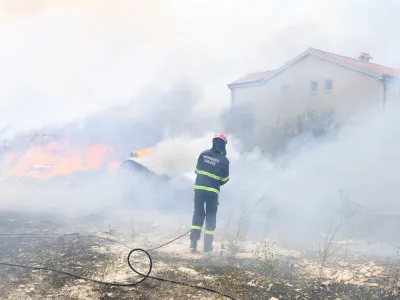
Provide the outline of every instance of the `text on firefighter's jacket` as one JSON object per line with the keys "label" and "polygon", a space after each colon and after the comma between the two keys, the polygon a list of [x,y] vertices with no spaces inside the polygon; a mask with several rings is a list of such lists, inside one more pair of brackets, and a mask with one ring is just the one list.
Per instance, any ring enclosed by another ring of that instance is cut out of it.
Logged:
{"label": "text on firefighter's jacket", "polygon": [[203,155],[204,162],[212,165],[217,165],[215,164],[221,162],[218,159],[211,157],[207,155]]}

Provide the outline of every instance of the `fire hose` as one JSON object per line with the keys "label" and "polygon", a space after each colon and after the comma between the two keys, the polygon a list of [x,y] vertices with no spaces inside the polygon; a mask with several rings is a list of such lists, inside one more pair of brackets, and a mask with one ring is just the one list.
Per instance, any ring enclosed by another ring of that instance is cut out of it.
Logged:
{"label": "fire hose", "polygon": [[[220,295],[230,299],[237,300],[231,296],[218,291],[214,289],[209,288],[188,283],[164,278],[154,276],[150,275],[153,267],[153,260],[149,252],[151,252],[166,246],[182,238],[191,232],[189,231],[184,234],[165,243],[156,247],[149,249],[135,248],[130,251],[127,257],[127,262],[129,267],[133,272],[142,277],[142,278],[135,282],[130,283],[110,282],[102,281],[78,275],[70,272],[48,267],[23,265],[21,264],[4,262],[0,262],[0,265],[5,266],[29,269],[34,270],[41,270],[55,272],[70,276],[76,279],[80,279],[103,285],[125,287],[131,287],[136,286],[148,279],[150,279],[179,285],[186,286]],[[79,233],[67,234],[59,235],[61,234],[46,234],[24,233],[0,233],[0,236],[58,236],[58,240],[65,238],[76,237],[87,238],[91,237],[106,240],[110,242],[117,243],[129,248],[129,246],[119,241],[113,239],[101,237],[94,235],[83,235]],[[149,263],[148,271],[146,273],[142,273],[135,269],[130,260],[131,255],[138,252],[142,252],[147,256]]]}

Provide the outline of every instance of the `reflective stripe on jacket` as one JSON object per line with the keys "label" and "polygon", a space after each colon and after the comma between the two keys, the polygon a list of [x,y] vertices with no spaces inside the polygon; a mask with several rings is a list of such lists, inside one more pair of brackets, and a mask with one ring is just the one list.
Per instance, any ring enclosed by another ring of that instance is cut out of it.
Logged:
{"label": "reflective stripe on jacket", "polygon": [[225,183],[229,181],[229,160],[222,154],[215,150],[211,149],[205,151],[200,154],[195,171],[197,175],[194,188],[195,190],[199,190],[211,192],[219,194],[220,190],[220,186],[224,185]]}

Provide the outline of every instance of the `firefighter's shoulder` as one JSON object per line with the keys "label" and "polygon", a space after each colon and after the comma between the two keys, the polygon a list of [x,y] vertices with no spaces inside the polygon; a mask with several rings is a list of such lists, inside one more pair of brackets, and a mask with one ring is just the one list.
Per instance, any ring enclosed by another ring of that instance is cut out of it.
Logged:
{"label": "firefighter's shoulder", "polygon": [[213,156],[213,154],[211,150],[209,149],[202,151],[199,156],[208,155],[209,156]]}

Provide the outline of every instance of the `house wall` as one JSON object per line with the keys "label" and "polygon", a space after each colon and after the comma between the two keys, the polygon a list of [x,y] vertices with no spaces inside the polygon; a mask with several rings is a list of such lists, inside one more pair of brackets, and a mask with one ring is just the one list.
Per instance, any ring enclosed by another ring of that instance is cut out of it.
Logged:
{"label": "house wall", "polygon": [[396,81],[388,82],[387,84],[387,98],[386,107],[400,106],[400,80]]}
{"label": "house wall", "polygon": [[[308,109],[333,109],[336,111],[337,121],[346,121],[352,114],[369,105],[379,103],[382,99],[382,85],[380,81],[374,77],[350,69],[318,58],[312,55],[308,55],[276,76],[261,85],[246,87],[234,88],[234,106],[237,107],[243,104],[250,106],[255,113],[255,118],[271,125],[275,124],[277,120],[282,120],[293,117],[302,112]],[[333,85],[333,92],[325,92],[324,83],[325,79],[332,79]],[[314,94],[310,92],[310,81],[318,81],[318,91]],[[289,95],[282,95],[282,86],[288,84],[291,86]]]}

